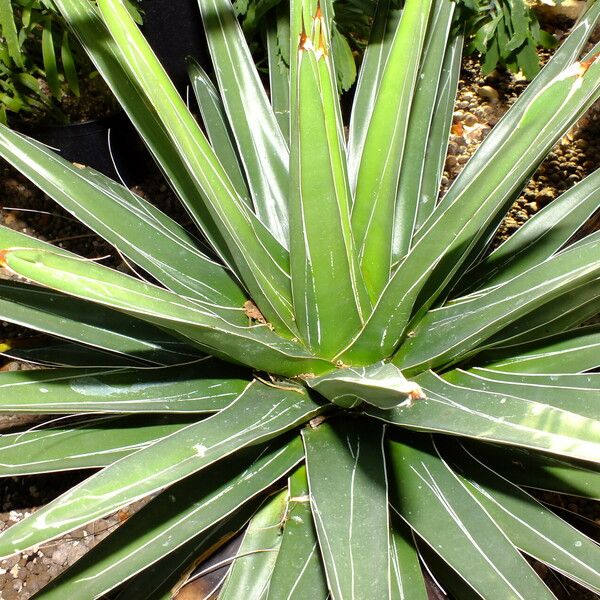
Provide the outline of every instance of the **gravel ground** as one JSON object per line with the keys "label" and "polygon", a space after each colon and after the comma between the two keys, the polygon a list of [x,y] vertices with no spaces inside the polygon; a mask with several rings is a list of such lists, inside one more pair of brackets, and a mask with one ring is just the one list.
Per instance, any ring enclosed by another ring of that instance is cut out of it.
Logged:
{"label": "gravel ground", "polygon": [[[104,519],[100,519],[85,527],[76,530],[51,542],[14,556],[0,562],[0,600],[26,600],[77,560],[109,534],[145,503],[141,501]],[[78,471],[72,472],[21,477],[11,477],[0,480],[0,496],[3,502],[0,514],[0,531],[27,517],[41,507],[89,476],[91,472]]]}
{"label": "gravel ground", "polygon": [[[0,209],[0,223],[57,244],[88,258],[108,257],[102,263],[127,271],[127,265],[113,248],[70,217],[11,168],[4,166],[0,168],[0,194],[4,208]],[[496,72],[485,78],[481,77],[476,60],[466,60],[463,67],[447,162],[442,185],[445,190],[479,144],[527,84],[504,72]],[[600,165],[600,107],[596,106],[553,150],[515,204],[500,228],[496,243],[507,237],[542,207]],[[44,546],[0,562],[0,600],[25,600],[78,558],[127,518],[137,506],[103,519]],[[89,471],[0,479],[0,531],[17,522],[89,475]],[[599,503],[540,492],[540,500],[557,507],[563,516],[583,524],[588,534],[599,540],[600,514]],[[154,175],[134,189],[152,200],[181,223],[190,222],[159,175]],[[543,575],[558,596],[582,599],[599,598],[537,564],[536,569]],[[0,431],[19,430],[38,422],[29,417],[0,415]],[[191,600],[202,597],[199,590],[206,589],[206,581],[182,587],[178,600]],[[26,337],[32,333],[2,322],[0,338]],[[553,26],[558,38],[568,29],[568,22],[562,21]],[[3,370],[23,367],[17,363],[0,361]],[[600,219],[596,218],[588,227],[588,231],[600,228]]]}
{"label": "gravel ground", "polygon": [[[498,70],[485,77],[481,76],[478,61],[468,58],[463,63],[448,151],[445,172],[442,181],[442,195],[447,190],[450,184],[486,136],[527,86],[527,82],[508,72]],[[600,103],[596,103],[571,131],[558,142],[535,173],[501,225],[494,241],[495,246],[507,238],[531,217],[550,202],[600,166]],[[556,24],[547,24],[547,28],[560,40],[567,34],[570,21],[560,18]],[[587,233],[600,228],[600,218],[596,218],[586,227]],[[541,52],[542,61],[548,60],[550,52]]]}

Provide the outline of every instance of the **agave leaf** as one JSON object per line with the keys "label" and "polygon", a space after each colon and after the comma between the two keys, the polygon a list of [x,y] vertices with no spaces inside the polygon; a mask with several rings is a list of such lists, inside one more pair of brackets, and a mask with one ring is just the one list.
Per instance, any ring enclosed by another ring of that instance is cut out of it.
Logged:
{"label": "agave leaf", "polygon": [[[595,383],[590,382],[587,386],[575,387],[559,384],[559,375],[552,376],[553,380],[539,381],[543,376],[519,376],[517,381],[503,380],[500,372],[498,378],[487,378],[481,373],[467,372],[457,369],[447,373],[442,377],[453,384],[475,390],[481,390],[538,402],[564,410],[585,416],[591,419],[596,419],[600,413],[600,383],[597,376]],[[581,375],[572,377],[579,377],[582,384],[585,379],[591,380],[593,376]]]}
{"label": "agave leaf", "polygon": [[481,595],[476,592],[468,583],[422,540],[418,540],[417,546],[420,557],[428,572],[437,586],[444,593],[446,597],[460,598],[462,600],[481,600]]}
{"label": "agave leaf", "polygon": [[390,363],[381,362],[367,367],[350,367],[337,370],[329,374],[306,380],[307,385],[318,392],[333,403],[346,408],[353,408],[365,402],[382,409],[389,409],[399,405],[410,404],[415,400],[422,399],[422,393],[419,386],[407,380],[396,366]]}
{"label": "agave leaf", "polygon": [[198,472],[245,447],[267,441],[323,412],[325,407],[310,399],[304,390],[279,389],[253,381],[235,401],[222,411],[198,423],[192,424],[143,450],[134,453],[116,462],[73,488],[26,519],[0,534],[0,556],[6,556],[47,541],[92,521],[136,500],[163,489]]}
{"label": "agave leaf", "polygon": [[[130,360],[130,364],[159,366],[160,365],[185,363],[199,359],[199,352],[191,346],[183,343],[153,325],[97,304],[80,300],[39,287],[8,281],[0,281],[0,316],[3,320],[116,353],[118,358]],[[2,345],[3,349],[10,350],[10,343]]]}
{"label": "agave leaf", "polygon": [[16,338],[1,340],[0,345],[0,355],[10,359],[48,367],[82,367],[105,368],[128,367],[140,365],[140,361],[132,357],[122,356],[110,352],[76,343],[59,340],[50,336],[39,335],[25,340]]}
{"label": "agave leaf", "polygon": [[[355,254],[350,221],[350,194],[345,165],[345,153],[343,145],[343,132],[332,63],[330,57],[330,43],[325,19],[319,7],[313,20],[311,30],[302,32],[299,46],[294,55],[297,61],[295,87],[291,107],[291,138],[290,237],[292,288],[298,328],[303,338],[318,355],[331,358],[349,338],[359,330],[370,306]],[[345,316],[338,320],[340,312]]]}
{"label": "agave leaf", "polygon": [[558,251],[557,254],[561,254],[568,251],[575,249],[583,245],[594,242],[600,240],[600,230],[597,230],[592,233],[585,235],[576,241],[571,242],[564,248]]}
{"label": "agave leaf", "polygon": [[99,7],[108,28],[120,52],[121,63],[131,77],[136,79],[169,133],[172,145],[185,157],[187,169],[193,176],[196,185],[206,201],[205,207],[225,240],[233,258],[235,269],[247,287],[253,299],[271,323],[279,327],[283,334],[290,334],[295,330],[292,314],[290,282],[288,277],[289,261],[288,253],[238,195],[201,130],[123,4],[120,0],[100,0]]}
{"label": "agave leaf", "polygon": [[279,337],[266,326],[245,327],[232,325],[213,312],[211,307],[186,300],[179,295],[91,262],[36,250],[10,250],[3,253],[5,264],[13,271],[36,282],[84,299],[103,304],[165,327],[207,349],[216,356],[226,356],[231,359],[254,366],[258,369],[292,375],[327,369],[327,363],[314,358],[299,344]]}
{"label": "agave leaf", "polygon": [[388,441],[388,453],[393,475],[395,497],[392,501],[392,506],[409,524],[421,538],[477,592],[484,598],[503,598],[554,599],[553,595],[544,585],[532,569],[505,535],[499,526],[482,507],[458,476],[440,456],[433,440],[427,436],[406,436],[402,441]]}
{"label": "agave leaf", "polygon": [[451,33],[448,40],[440,77],[435,105],[432,110],[433,114],[430,126],[426,150],[421,168],[420,194],[416,217],[413,229],[412,238],[433,211],[436,205],[445,164],[456,95],[462,62],[464,37],[461,31]]}
{"label": "agave leaf", "polygon": [[456,362],[491,336],[513,321],[530,313],[574,287],[598,279],[600,272],[600,239],[562,253],[485,294],[466,301],[429,311],[409,335],[394,358],[394,363],[407,371],[412,372]]}
{"label": "agave leaf", "polygon": [[573,328],[600,314],[600,277],[582,285],[575,287],[557,298],[545,304],[535,311],[517,320],[487,340],[484,347],[504,346],[514,344],[532,342]]}
{"label": "agave leaf", "polygon": [[142,417],[134,415],[128,416],[87,418],[71,424],[65,423],[53,425],[49,428],[2,435],[0,439],[0,476],[10,476],[99,467],[104,467],[177,431],[190,424],[190,417],[159,415]]}
{"label": "agave leaf", "polygon": [[93,169],[76,167],[42,145],[0,125],[0,154],[59,204],[170,289],[179,294],[213,304],[215,309],[234,322],[244,321],[242,305],[246,299],[244,293],[226,270],[199,251],[197,241],[179,225],[149,203],[126,188]]}
{"label": "agave leaf", "polygon": [[220,94],[201,65],[192,58],[188,57],[188,70],[192,88],[198,104],[203,122],[213,149],[217,157],[221,163],[240,197],[245,201],[248,206],[252,207],[252,200],[241,168],[239,155],[234,145],[233,134],[227,120]]}
{"label": "agave leaf", "polygon": [[373,302],[378,299],[391,274],[393,233],[399,175],[405,148],[408,125],[407,115],[412,103],[429,20],[434,0],[407,0],[390,46],[386,63],[380,78],[376,98],[372,105],[356,180],[355,200],[352,212],[352,227],[356,240],[359,259],[369,293]]}
{"label": "agave leaf", "polygon": [[428,596],[423,576],[419,562],[418,552],[415,546],[412,531],[403,521],[393,514],[390,533],[391,539],[391,565],[392,569],[391,576],[391,597],[400,600],[427,600]]}
{"label": "agave leaf", "polygon": [[495,370],[505,371],[517,373],[536,373],[543,374],[566,373],[580,373],[600,366],[600,328],[597,324],[592,326],[576,328],[566,332],[529,343],[525,343],[505,346],[482,352],[477,358],[479,363]]}
{"label": "agave leaf", "polygon": [[[495,126],[493,130],[480,145],[477,151],[453,183],[450,189],[440,204],[440,208],[453,203],[456,198],[467,190],[471,186],[473,174],[480,172],[489,162],[491,156],[495,156],[505,142],[515,135],[515,131],[526,112],[530,110],[532,103],[538,100],[539,93],[543,91],[578,59],[584,46],[600,18],[600,7],[592,4],[587,7],[586,12],[575,26],[566,40],[555,52],[538,76],[534,78],[511,108]],[[428,224],[419,231],[419,237],[423,237],[430,226],[436,222],[433,218]],[[519,190],[523,186],[516,177],[514,182]],[[532,174],[525,171],[522,176],[528,178]],[[503,214],[499,213],[498,218],[502,218]]]}
{"label": "agave leaf", "polygon": [[3,225],[0,225],[0,246],[3,248],[10,247],[33,248],[52,251],[63,255],[75,257],[77,255],[66,250],[58,246],[55,246],[38,238],[27,235]]}
{"label": "agave leaf", "polygon": [[243,528],[254,514],[260,505],[260,500],[256,496],[247,502],[231,516],[224,519],[162,558],[136,575],[129,581],[119,587],[119,593],[115,600],[126,600],[132,598],[144,598],[144,600],[171,600],[173,593],[181,588],[187,578],[186,575],[198,564],[210,556],[227,542]]}
{"label": "agave leaf", "polygon": [[594,592],[600,592],[600,548],[595,542],[561,519],[530,495],[494,471],[454,441],[450,441],[439,446],[443,458],[452,462],[460,473],[462,482],[517,548],[580,583]]}
{"label": "agave leaf", "polygon": [[[454,196],[464,190],[469,184],[469,175],[480,170],[487,162],[496,149],[510,136],[535,97],[556,77],[578,59],[587,41],[600,19],[600,6],[593,3],[587,6],[585,13],[573,28],[563,44],[557,49],[541,71],[525,89],[511,108],[494,127],[493,132],[489,134],[480,145],[478,151],[469,161],[463,170],[466,174],[458,176],[452,185],[452,194],[448,199],[445,195],[443,203],[451,203]],[[420,231],[420,235],[424,235],[424,231]]]}
{"label": "agave leaf", "polygon": [[549,386],[563,389],[565,394],[574,394],[576,398],[580,393],[584,395],[591,391],[594,398],[594,391],[600,391],[600,374],[596,373],[576,373],[572,374],[566,373],[553,374],[530,373],[517,373],[498,371],[491,369],[474,367],[468,371],[468,373],[488,380],[513,383],[528,386]]}
{"label": "agave leaf", "polygon": [[282,538],[281,526],[286,512],[286,493],[282,491],[274,496],[266,502],[251,520],[246,530],[241,544],[219,595],[220,600],[237,600],[241,598],[263,598],[268,590],[271,577],[277,559]]}
{"label": "agave leaf", "polygon": [[368,43],[363,56],[357,82],[349,127],[348,146],[348,168],[352,191],[356,189],[356,180],[370,119],[382,76],[402,13],[401,9],[394,8],[390,0],[378,0]]}
{"label": "agave leaf", "polygon": [[8,372],[0,374],[0,412],[49,414],[54,413],[193,413],[216,412],[224,408],[240,394],[248,384],[248,378],[243,378],[242,372],[236,374],[230,367],[211,358],[187,365],[163,368],[127,369],[58,369]]}
{"label": "agave leaf", "polygon": [[[407,253],[410,247],[413,233],[417,228],[417,216],[421,204],[435,206],[438,190],[437,186],[430,197],[423,197],[423,179],[438,178],[437,172],[433,174],[426,173],[425,169],[432,166],[425,161],[428,148],[445,149],[448,138],[452,116],[452,109],[436,113],[435,109],[440,95],[446,93],[447,88],[453,88],[455,93],[458,82],[458,69],[444,73],[444,68],[455,52],[456,44],[449,41],[449,37],[458,38],[451,32],[455,3],[447,0],[434,0],[415,86],[414,95],[410,109],[403,156],[400,171],[402,175],[398,185],[393,223],[392,252],[392,263],[396,262]],[[436,131],[437,137],[432,139],[431,134],[434,127],[434,118],[442,121],[447,127],[438,127]],[[443,81],[453,74],[456,81]]]}
{"label": "agave leaf", "polygon": [[[288,123],[269,106],[228,0],[200,0],[214,53],[226,66],[220,88],[236,110],[222,109],[207,77],[201,82],[222,140],[208,142],[125,10],[126,0],[99,0],[106,26],[94,4],[57,0],[80,35],[93,37],[88,46],[195,220],[223,263],[202,265],[232,286],[232,302],[214,299],[211,279],[191,268],[196,255],[176,255],[170,235],[198,250],[196,239],[114,183],[100,186],[136,228],[135,214],[162,232],[157,249],[142,237],[132,252],[149,247],[147,268],[165,289],[48,247],[0,233],[0,266],[71,296],[8,283],[9,300],[0,299],[0,313],[60,335],[63,323],[73,343],[62,344],[61,358],[71,356],[79,342],[150,367],[176,363],[169,368],[85,369],[7,377],[8,402],[38,408],[40,401],[53,410],[124,410],[125,403],[145,412],[170,404],[174,411],[221,410],[215,416],[168,415],[173,422],[195,421],[116,461],[118,436],[97,447],[114,462],[43,509],[0,534],[0,555],[42,543],[140,498],[157,494],[149,508],[93,553],[50,589],[55,598],[102,596],[133,576],[121,596],[165,600],[176,592],[175,577],[203,560],[248,519],[259,496],[305,459],[307,471],[278,505],[267,504],[271,523],[254,524],[230,574],[226,596],[291,597],[421,598],[425,595],[413,531],[455,570],[457,597],[553,598],[519,553],[522,548],[598,591],[592,544],[552,555],[553,544],[574,543],[573,531],[518,489],[520,477],[536,484],[546,473],[549,488],[575,489],[591,496],[598,485],[595,469],[576,460],[599,461],[600,425],[595,414],[596,377],[573,373],[598,366],[597,326],[547,338],[548,334],[575,326],[598,306],[600,232],[567,248],[553,236],[541,265],[444,305],[458,280],[482,255],[500,219],[547,149],[600,93],[600,60],[573,64],[600,14],[597,2],[519,103],[505,117],[473,160],[469,178],[463,174],[433,212],[420,190],[437,190],[458,63],[459,37],[443,52],[452,0],[406,0],[400,25],[386,0],[382,0],[374,29],[382,44],[372,52],[362,78],[351,135],[348,177],[334,71],[325,37],[333,16],[331,0],[293,0],[290,41],[295,56],[303,14],[301,46],[312,57],[290,64],[291,101],[281,92],[287,81],[286,69],[280,72],[272,103],[310,117],[289,125],[304,147],[290,164],[256,150],[254,137],[270,147],[286,140],[277,123]],[[291,261],[281,223],[266,209],[287,209],[287,182],[278,206],[266,192],[250,206],[236,151],[254,160],[253,182],[277,187],[277,176],[263,176],[283,163],[282,181],[301,182],[312,207],[312,229],[301,211]],[[532,472],[496,480],[470,475],[456,436],[465,437],[464,448],[485,447],[508,462],[517,450],[500,455],[495,443],[532,448]],[[364,218],[360,259],[385,256],[368,264],[377,277],[366,292],[353,238],[350,195],[358,176],[359,199],[382,194],[384,209],[363,200],[355,215],[377,215],[386,231],[383,236]],[[412,150],[424,165],[413,181],[407,220],[397,209],[400,176],[410,176]],[[321,299],[309,298],[304,264],[308,245],[299,233],[307,237],[318,260]],[[220,373],[219,357],[269,373],[271,382],[249,381],[249,371]],[[411,109],[420,114],[422,103],[441,113],[422,118],[430,139],[410,127]],[[459,364],[468,369],[476,352],[478,363],[495,367],[439,375],[424,369]],[[388,172],[385,155],[367,156],[384,138],[391,142],[396,168]],[[386,463],[385,422],[401,427],[402,443],[390,441],[391,466]],[[341,289],[323,252],[333,246],[344,269]],[[389,516],[388,477],[394,479],[396,508],[407,523]],[[6,438],[8,465],[19,461],[19,438]],[[247,106],[259,106],[259,122],[275,130],[254,132]],[[428,12],[416,36],[394,36]],[[91,385],[94,403],[82,409],[75,398]],[[97,418],[92,423],[136,423],[137,416]],[[413,92],[430,67],[434,74],[428,92]],[[39,439],[30,431],[36,451],[44,453],[54,431]],[[383,92],[405,84],[407,93],[387,103]],[[335,201],[331,215],[316,203],[330,191]],[[346,409],[367,402],[354,413],[323,403],[311,388]],[[420,373],[414,383],[404,380],[399,364]],[[255,552],[266,538],[282,553]],[[58,459],[81,460],[73,443]],[[83,328],[77,330],[77,311],[91,307]],[[527,377],[529,367],[549,374],[545,380]],[[112,214],[116,229],[127,239],[127,226]],[[34,462],[50,465],[55,447]],[[218,357],[199,361],[194,347]],[[395,130],[384,128],[392,105]],[[429,347],[418,337],[420,325],[431,339]],[[196,281],[204,296],[184,291]],[[428,22],[434,43],[425,51]],[[396,364],[388,362],[406,338]],[[501,508],[488,499],[509,497]],[[270,66],[276,62],[271,31]],[[227,126],[242,123],[230,139]],[[121,321],[127,328],[125,337],[118,336]]]}
{"label": "agave leaf", "polygon": [[288,45],[280,40],[289,40],[289,11],[285,5],[280,4],[275,8],[274,13],[268,21],[267,38],[267,46],[269,70],[269,87],[271,104],[282,134],[289,145],[290,119],[290,85],[289,55],[283,56],[284,48]]}
{"label": "agave leaf", "polygon": [[217,67],[215,73],[219,86],[224,107],[235,138],[253,200],[256,213],[279,242],[287,248],[288,242],[288,209],[287,205],[289,152],[255,65],[241,28],[235,16],[232,4],[227,0],[199,0],[205,31],[212,60]]}
{"label": "agave leaf", "polygon": [[279,600],[283,598],[290,600],[303,600],[307,598],[318,600],[326,600],[329,595],[324,571],[320,556],[317,537],[310,507],[310,501],[306,469],[303,464],[294,471],[288,481],[287,511],[285,517],[281,545],[269,587],[267,600]]}
{"label": "agave leaf", "polygon": [[214,221],[205,209],[193,177],[186,167],[185,160],[171,142],[171,138],[160,117],[140,88],[136,79],[130,77],[127,71],[120,63],[120,52],[102,20],[95,4],[79,2],[75,0],[56,0],[55,5],[63,16],[94,63],[98,71],[106,81],[149,148],[169,181],[196,223],[211,242],[214,249],[228,266],[233,264],[233,260],[225,242]]}
{"label": "agave leaf", "polygon": [[367,362],[373,360],[373,347],[378,346],[381,359],[390,354],[399,343],[411,318],[424,314],[443,291],[480,241],[488,241],[489,236],[486,227],[493,231],[513,200],[513,192],[521,188],[523,178],[531,172],[560,137],[590,105],[600,92],[600,61],[595,61],[587,69],[579,63],[575,63],[551,79],[529,102],[512,131],[498,147],[486,154],[485,164],[474,173],[463,169],[461,176],[467,178],[464,189],[451,197],[450,190],[420,231],[417,241],[407,256],[401,262],[361,333],[339,357],[346,362]]}
{"label": "agave leaf", "polygon": [[493,252],[488,255],[474,268],[466,273],[461,283],[463,292],[483,287],[491,287],[507,281],[542,263],[560,249],[585,223],[600,205],[600,170],[598,170],[550,203],[530,219]]}
{"label": "agave leaf", "polygon": [[[249,518],[246,503],[254,510],[253,498],[280,478],[302,459],[303,450],[299,435],[293,439],[249,448],[199,474],[181,481],[160,494],[126,521],[108,540],[103,541],[43,590],[49,600],[64,598],[66,593],[74,600],[87,600],[92,597],[100,597],[124,581],[140,573],[120,595],[131,598],[150,598],[145,594],[134,595],[133,590],[147,589],[146,569],[169,554],[191,541],[203,551],[190,557],[183,567],[205,554],[218,542],[223,543],[224,539],[213,533],[213,528],[227,539]],[[224,530],[219,524],[233,514],[233,523],[224,522]],[[128,588],[131,596],[124,595]]]}
{"label": "agave leaf", "polygon": [[[305,428],[302,432],[305,448],[311,507],[331,595],[333,599],[352,598],[390,598],[390,558],[387,489],[383,443],[384,427],[369,421],[356,421],[345,416],[324,423],[313,429]],[[372,567],[373,563],[379,566],[375,571]]]}
{"label": "agave leaf", "polygon": [[409,405],[386,410],[372,408],[365,405],[363,412],[393,424],[419,430],[443,433],[543,450],[553,454],[586,460],[597,461],[600,454],[600,422],[544,404],[491,392],[486,392],[452,385],[432,372],[425,372],[414,379],[421,386],[426,398]]}
{"label": "agave leaf", "polygon": [[467,442],[465,447],[486,463],[485,464],[516,485],[593,499],[600,500],[600,466],[587,462],[582,462],[562,457],[552,456],[522,448],[502,446],[498,446],[494,444],[474,444]]}

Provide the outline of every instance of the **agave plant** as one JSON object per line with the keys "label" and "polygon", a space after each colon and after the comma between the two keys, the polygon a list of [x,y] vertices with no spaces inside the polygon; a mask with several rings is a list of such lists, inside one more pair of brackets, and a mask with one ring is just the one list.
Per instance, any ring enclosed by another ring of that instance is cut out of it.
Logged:
{"label": "agave plant", "polygon": [[0,131],[0,154],[72,214],[112,244],[139,270],[139,276],[128,275],[6,228],[0,229],[1,264],[25,280],[0,282],[0,317],[52,335],[53,342],[43,349],[6,349],[15,355],[55,367],[0,374],[1,411],[72,415],[44,427],[0,438],[0,473],[10,475],[88,468],[100,469],[63,495],[0,534],[0,556],[36,547],[146,496],[152,500],[39,594],[41,598],[97,599],[114,589],[120,599],[168,598],[192,569],[239,531],[244,536],[219,598],[426,599],[423,565],[457,598],[546,599],[554,596],[526,559],[525,554],[592,590],[600,592],[600,550],[593,541],[537,500],[532,488],[600,498],[600,373],[600,327],[580,326],[600,311],[600,235],[595,232],[568,244],[599,206],[600,172],[596,172],[538,213],[505,243],[489,251],[495,230],[542,158],[600,94],[600,61],[580,53],[600,16],[600,3],[594,3],[559,50],[483,143],[442,199],[438,195],[461,56],[461,36],[454,26],[452,0],[407,0],[399,10],[380,0],[358,82],[346,141],[334,72],[335,50],[329,43],[331,6],[314,0],[291,0],[290,17],[271,37],[289,29],[292,64],[288,73],[273,51],[267,97],[228,0],[199,1],[217,84],[195,62],[189,65],[203,123],[201,128],[162,70],[121,0],[57,0],[57,5],[140,132],[197,228],[191,233],[141,197],[91,169],[66,162],[45,147],[3,127]]}

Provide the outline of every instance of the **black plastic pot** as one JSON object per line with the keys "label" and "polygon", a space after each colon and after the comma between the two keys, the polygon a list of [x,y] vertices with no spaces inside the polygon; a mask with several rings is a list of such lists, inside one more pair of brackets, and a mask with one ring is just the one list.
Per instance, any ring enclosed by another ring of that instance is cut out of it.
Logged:
{"label": "black plastic pot", "polygon": [[[14,128],[55,149],[64,159],[91,167],[118,181],[122,180],[129,186],[139,183],[151,172],[157,168],[149,153],[133,126],[123,112],[115,116],[82,123],[59,126],[27,126],[17,123],[11,124]],[[184,96],[189,82],[186,57],[192,56],[201,63],[208,54],[205,44],[201,18],[197,0],[143,0],[142,4],[144,24],[142,31],[179,91]]]}
{"label": "black plastic pot", "polygon": [[142,5],[144,23],[142,29],[147,40],[176,86],[179,92],[183,95],[189,83],[186,61],[186,56],[191,56],[204,65],[205,59],[208,55],[205,43],[202,22],[198,4],[198,0],[143,0]]}
{"label": "black plastic pot", "polygon": [[152,159],[132,124],[123,112],[114,116],[86,122],[61,126],[47,126],[15,127],[21,131],[57,151],[66,160],[89,166],[118,181],[122,179],[129,186],[139,183],[148,175],[149,170],[155,168]]}

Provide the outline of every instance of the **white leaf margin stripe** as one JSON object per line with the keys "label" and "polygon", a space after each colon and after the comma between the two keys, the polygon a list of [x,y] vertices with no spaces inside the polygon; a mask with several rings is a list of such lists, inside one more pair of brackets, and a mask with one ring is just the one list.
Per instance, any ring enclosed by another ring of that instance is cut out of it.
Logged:
{"label": "white leaf margin stripe", "polygon": [[[415,474],[430,490],[437,499],[442,508],[456,525],[477,552],[497,575],[514,593],[516,598],[520,600],[528,600],[517,591],[512,584],[501,571],[497,568],[493,557],[488,555],[484,550],[477,542],[472,533],[445,496],[426,464],[422,464],[423,473],[419,472],[412,464],[410,467]],[[490,516],[481,505],[473,496],[440,455],[434,440],[433,444],[438,457],[444,466],[484,513],[493,521]],[[427,539],[421,536],[418,529],[414,529],[419,535],[435,552],[436,549]],[[509,544],[513,545],[501,529],[496,526],[497,531],[506,539]],[[392,506],[393,510],[397,513],[399,517],[405,520],[403,516]]]}
{"label": "white leaf margin stripe", "polygon": [[[586,460],[595,460],[600,450],[600,442],[591,442],[543,431],[533,427],[507,421],[505,417],[496,417],[480,410],[468,407],[447,397],[441,391],[436,391],[421,378],[416,378],[426,395],[426,399],[420,402],[434,403],[444,406],[493,424],[502,426],[508,435],[500,435],[495,427],[488,431],[483,431],[480,427],[474,428],[472,423],[467,427],[456,426],[456,419],[449,425],[434,420],[434,413],[430,410],[423,415],[418,413],[411,416],[411,412],[421,410],[416,402],[412,407],[400,408],[402,412],[395,419],[392,411],[378,410],[365,410],[367,414],[394,424],[413,428],[423,431],[440,432],[472,438],[519,446],[538,450],[543,449],[554,454],[558,454]],[[578,421],[583,425],[600,428],[600,423],[557,408],[549,408],[545,405],[527,400],[517,400],[534,416],[541,411],[547,410],[570,421]],[[478,391],[451,384],[431,371],[426,373],[434,384],[439,383],[450,388],[472,392]],[[541,436],[540,444],[527,443],[532,436]],[[501,400],[507,396],[495,393],[481,392],[482,395],[497,396]],[[515,431],[525,435],[516,442],[512,437]],[[501,404],[504,406],[503,413],[509,412],[507,406],[513,399],[507,398],[507,402]],[[600,433],[596,439],[600,440]],[[546,444],[542,445],[543,440]]]}
{"label": "white leaf margin stripe", "polygon": [[[202,511],[208,505],[218,501],[225,492],[224,492],[202,503],[192,511],[186,513],[168,526],[158,537],[152,538],[135,550],[134,554],[129,554],[106,568],[92,576],[80,579],[81,582],[91,581],[102,578],[105,573],[121,563],[129,561],[131,556],[139,552],[143,552],[146,547],[158,543],[161,536],[168,536],[170,531],[177,528],[196,514]],[[266,463],[260,467],[260,470],[265,470],[283,454],[287,451],[287,447],[284,447]],[[236,511],[240,507],[235,507],[223,515],[219,522],[225,519]],[[149,564],[132,572],[131,576],[135,575],[157,561],[156,560]],[[245,501],[249,501],[261,492],[259,491],[252,496],[248,497]],[[196,531],[193,535],[197,535],[209,527],[205,527],[202,531]],[[174,550],[186,542],[183,542],[178,546],[169,550]],[[300,460],[295,464],[299,464]]]}
{"label": "white leaf margin stripe", "polygon": [[[568,551],[568,549],[561,544],[556,543],[526,521],[511,512],[500,502],[496,498],[475,482],[471,482],[474,487],[501,511],[509,515],[525,528],[541,538],[560,553],[564,554],[571,560],[587,570],[592,574],[600,578],[600,570],[596,570],[573,554]],[[508,479],[481,461],[466,448],[461,444],[464,451],[474,460],[484,468],[488,470],[512,487],[518,487],[519,491],[530,499],[532,503],[539,505],[542,510],[547,510],[535,497],[519,486],[517,486]],[[565,575],[573,579],[573,575],[569,575],[555,564],[544,560],[535,554],[531,554],[532,557],[536,558],[551,568],[559,571]],[[579,537],[585,538],[592,543],[597,543],[580,531],[564,521],[565,525],[573,529],[573,532]],[[575,580],[583,585],[587,585],[576,577]]]}
{"label": "white leaf margin stripe", "polygon": [[[492,381],[500,381],[508,383],[520,383],[516,378],[520,377],[524,380],[531,380],[528,382],[523,381],[523,383],[534,386],[538,385],[543,387],[547,385],[541,382],[546,381],[548,385],[559,388],[577,390],[585,389],[598,390],[600,393],[600,373],[550,373],[546,374],[508,371],[500,371],[484,367],[475,367],[466,371],[457,368],[457,370]],[[583,380],[587,380],[587,383],[592,384],[594,388],[584,384]],[[569,382],[569,385],[561,385],[561,382]],[[580,385],[574,385],[581,379]]]}
{"label": "white leaf margin stripe", "polygon": [[[8,441],[13,437],[15,441],[9,446],[0,447],[0,461],[4,449],[22,448],[25,453],[29,445],[39,445],[42,439],[45,444],[78,432],[91,426],[107,424],[113,421],[117,422],[124,419],[122,415],[113,417],[109,416],[87,419],[67,429],[31,430],[18,433],[3,434],[3,440]],[[16,470],[20,467],[50,465],[83,458],[125,452],[131,452],[142,449],[164,438],[167,434],[142,442],[121,446],[117,445],[113,447],[86,453],[75,453],[60,457],[44,460],[7,463],[0,462],[0,467]],[[76,469],[81,467],[67,467],[60,464],[57,468],[64,470]],[[96,466],[101,467],[107,466],[105,461],[99,460]],[[181,428],[186,426],[182,424]]]}

